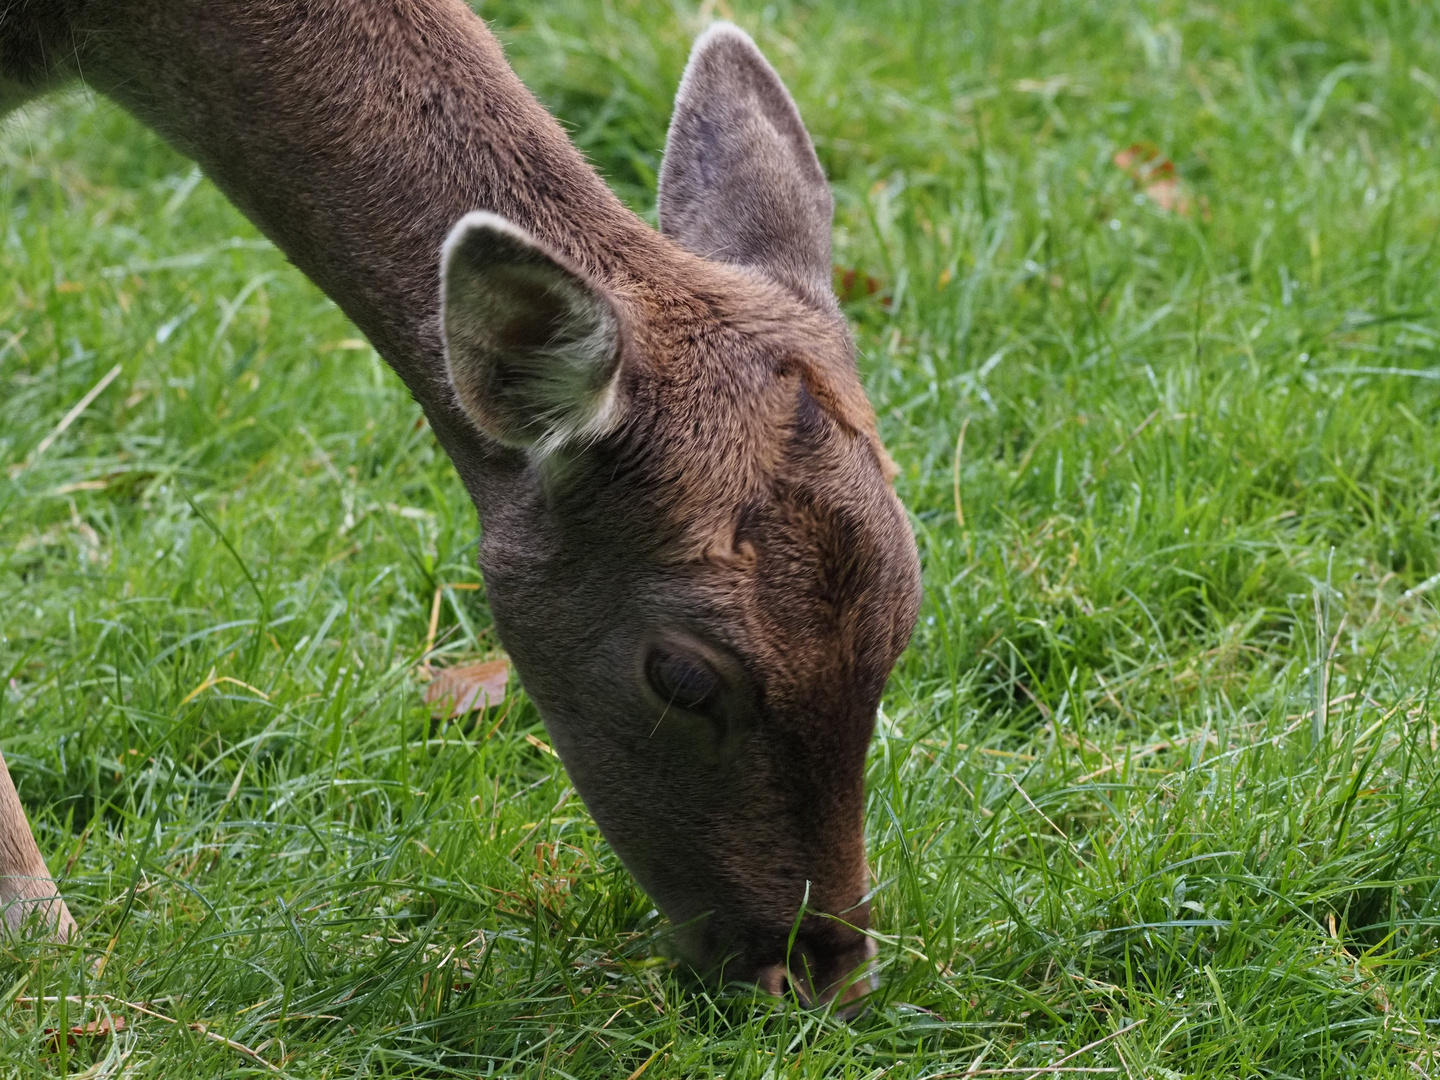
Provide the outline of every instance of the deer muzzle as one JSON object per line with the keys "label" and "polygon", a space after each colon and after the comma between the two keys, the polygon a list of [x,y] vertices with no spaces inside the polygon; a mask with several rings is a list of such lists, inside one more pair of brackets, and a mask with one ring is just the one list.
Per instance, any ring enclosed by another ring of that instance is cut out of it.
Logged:
{"label": "deer muzzle", "polygon": [[791,991],[803,1005],[814,1008],[831,1007],[835,1014],[847,1019],[857,1016],[865,1007],[864,998],[878,988],[878,981],[871,965],[878,949],[874,941],[863,936],[857,942],[838,949],[797,940],[789,955],[789,962],[766,966],[755,977],[760,988],[779,997]]}

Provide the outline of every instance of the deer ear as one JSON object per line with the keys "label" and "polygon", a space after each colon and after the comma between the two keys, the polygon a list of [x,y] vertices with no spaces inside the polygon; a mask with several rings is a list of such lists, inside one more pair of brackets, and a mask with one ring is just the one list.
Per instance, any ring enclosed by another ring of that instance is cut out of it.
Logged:
{"label": "deer ear", "polygon": [[442,266],[442,316],[448,374],[463,410],[482,431],[504,444],[549,452],[568,442],[598,437],[613,429],[619,421],[616,386],[622,348],[621,320],[611,300],[598,285],[508,220],[490,213],[470,212],[455,225],[444,244]]}
{"label": "deer ear", "polygon": [[696,255],[759,269],[814,304],[832,308],[830,241],[834,200],[796,106],[777,75],[747,34],[729,23],[715,23],[696,41],[678,92],[659,180],[660,229]]}

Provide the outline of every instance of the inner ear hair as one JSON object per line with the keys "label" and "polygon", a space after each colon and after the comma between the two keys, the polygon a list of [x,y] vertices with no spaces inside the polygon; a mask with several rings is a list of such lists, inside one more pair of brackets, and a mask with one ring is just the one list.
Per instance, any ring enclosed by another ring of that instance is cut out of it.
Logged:
{"label": "inner ear hair", "polygon": [[590,441],[612,430],[619,424],[618,376],[623,347],[622,320],[604,288],[513,224],[493,214],[477,212],[465,216],[450,233],[443,255],[443,319],[448,373],[462,409],[482,431],[504,444],[529,448],[543,457],[564,446]]}

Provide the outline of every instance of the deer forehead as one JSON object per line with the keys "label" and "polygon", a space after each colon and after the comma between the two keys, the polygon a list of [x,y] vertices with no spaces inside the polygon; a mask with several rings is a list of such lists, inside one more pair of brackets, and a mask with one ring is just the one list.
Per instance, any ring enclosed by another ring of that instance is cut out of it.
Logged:
{"label": "deer forehead", "polygon": [[733,378],[710,394],[686,397],[659,411],[663,421],[644,437],[664,444],[654,449],[661,490],[650,495],[662,503],[676,541],[669,553],[671,561],[710,561],[742,571],[752,568],[757,548],[812,564],[836,551],[839,535],[864,535],[873,526],[888,526],[893,497],[872,446],[871,431],[857,430],[811,391],[814,382],[798,365],[765,372],[738,392]]}
{"label": "deer forehead", "polygon": [[[691,291],[682,302],[650,294],[647,312],[630,314],[631,346],[639,356],[628,393],[634,397],[629,438],[638,453],[656,465],[652,482],[662,489],[671,519],[692,524],[691,532],[702,538],[734,521],[745,506],[769,497],[778,482],[843,471],[849,484],[887,483],[894,471],[876,430],[874,414],[859,381],[850,332],[838,315],[797,304],[789,294],[742,271],[705,269],[726,279],[717,288]],[[698,550],[712,546],[703,539]]]}
{"label": "deer forehead", "polygon": [[796,378],[798,388],[775,463],[760,484],[727,503],[707,502],[690,514],[675,554],[689,560],[708,605],[716,635],[740,645],[775,679],[798,688],[829,678],[836,693],[855,696],[857,680],[876,691],[908,634],[917,590],[907,522],[865,439],[828,415]]}

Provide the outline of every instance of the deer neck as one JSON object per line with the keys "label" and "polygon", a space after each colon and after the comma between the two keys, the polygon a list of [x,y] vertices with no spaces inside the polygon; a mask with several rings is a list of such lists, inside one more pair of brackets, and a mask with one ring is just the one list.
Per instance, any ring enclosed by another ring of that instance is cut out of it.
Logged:
{"label": "deer neck", "polygon": [[460,0],[256,0],[247,4],[142,0],[96,0],[86,8],[81,65],[87,81],[120,102],[195,160],[236,205],[360,327],[417,398],[470,490],[483,504],[487,473],[515,463],[515,455],[481,439],[459,410],[446,377],[438,317],[440,247],[449,227],[468,210],[482,209],[501,214],[622,293],[658,277],[679,253],[621,204],[510,68],[495,37]]}

